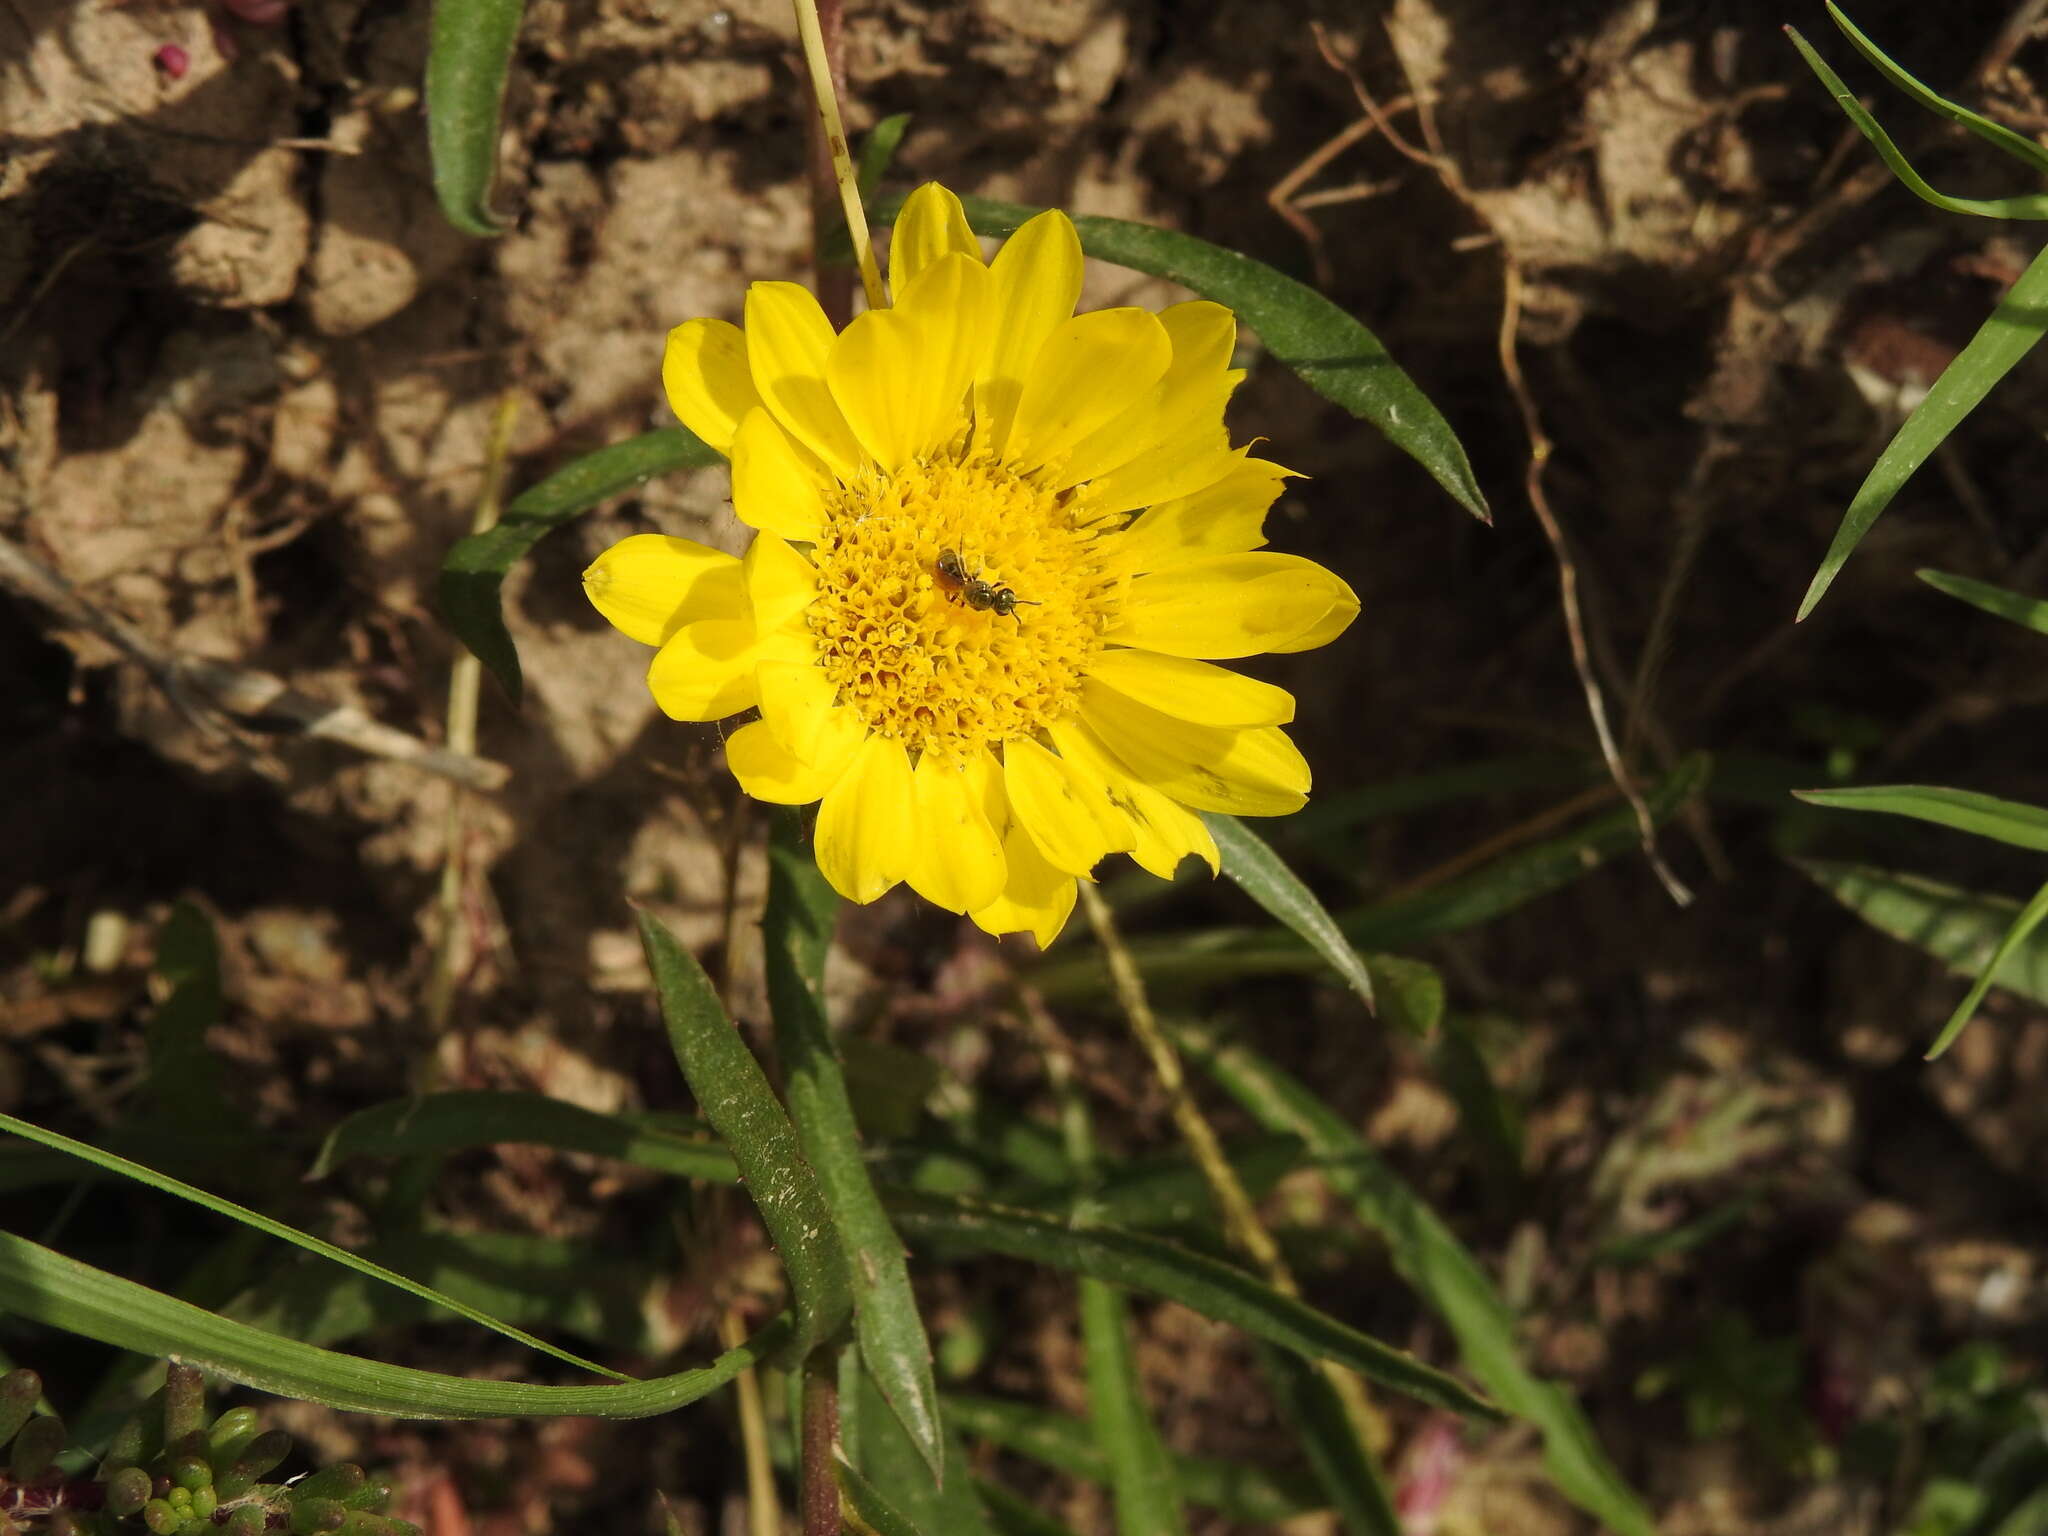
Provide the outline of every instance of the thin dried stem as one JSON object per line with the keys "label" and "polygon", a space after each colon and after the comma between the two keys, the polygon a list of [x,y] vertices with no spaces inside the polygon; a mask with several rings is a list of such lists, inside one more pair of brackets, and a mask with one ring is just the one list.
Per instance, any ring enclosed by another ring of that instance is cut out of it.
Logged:
{"label": "thin dried stem", "polygon": [[[747,1516],[749,1536],[781,1536],[781,1514],[769,1444],[765,1404],[757,1373],[751,1366],[741,1370],[735,1380],[748,1494]],[[720,1315],[719,1328],[722,1347],[728,1350],[738,1348],[746,1339],[746,1326],[737,1311],[728,1309]]]}
{"label": "thin dried stem", "polygon": [[793,0],[799,31],[833,173],[869,306],[878,309],[888,305],[857,183],[857,179],[840,112],[835,74],[819,14],[819,0]]}

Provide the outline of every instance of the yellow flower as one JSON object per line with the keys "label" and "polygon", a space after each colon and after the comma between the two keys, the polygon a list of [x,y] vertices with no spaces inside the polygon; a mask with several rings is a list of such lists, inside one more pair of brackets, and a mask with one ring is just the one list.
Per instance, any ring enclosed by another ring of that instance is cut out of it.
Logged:
{"label": "yellow flower", "polygon": [[669,334],[662,379],[678,417],[731,461],[733,510],[757,534],[743,559],[680,538],[639,534],[607,550],[584,575],[589,598],[621,632],[659,648],[647,676],[656,703],[674,719],[701,722],[759,708],[726,742],[728,765],[748,794],[783,805],[821,802],[814,841],[821,871],[846,898],[869,903],[900,882],[995,934],[1027,930],[1047,944],[1067,921],[1080,879],[1117,850],[1164,878],[1190,853],[1217,865],[1216,847],[1195,810],[1275,816],[1305,803],[1310,770],[1280,727],[1294,716],[1291,695],[1211,662],[1322,646],[1348,626],[1359,604],[1345,582],[1307,559],[1260,550],[1264,517],[1290,471],[1230,448],[1222,411],[1233,386],[1234,316],[1210,301],[1075,314],[1083,258],[1072,222],[1055,210],[1030,220],[986,264],[954,195],[929,183],[906,201],[891,247],[894,306],[862,314],[836,335],[811,293],[789,282],[756,282],[745,297],[744,328],[701,318]]}

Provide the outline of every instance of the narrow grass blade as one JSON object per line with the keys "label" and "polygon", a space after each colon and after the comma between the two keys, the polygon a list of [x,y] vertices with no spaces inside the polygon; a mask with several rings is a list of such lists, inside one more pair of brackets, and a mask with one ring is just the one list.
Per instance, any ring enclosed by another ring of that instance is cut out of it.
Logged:
{"label": "narrow grass blade", "polygon": [[841,1494],[843,1511],[848,1517],[848,1527],[858,1536],[924,1536],[921,1527],[897,1510],[854,1468],[842,1459],[835,1459],[835,1470]]}
{"label": "narrow grass blade", "polygon": [[977,1479],[976,1490],[999,1536],[1078,1536],[1071,1529],[1001,1485],[985,1479]]}
{"label": "narrow grass blade", "polygon": [[769,851],[769,893],[763,923],[767,987],[790,1106],[804,1153],[816,1169],[853,1278],[859,1348],[875,1383],[936,1478],[944,1479],[944,1447],[929,1345],[909,1279],[903,1243],[889,1221],[868,1171],[841,1064],[832,1042],[823,997],[823,972],[839,902],[804,845],[801,820],[793,813],[777,817]]}
{"label": "narrow grass blade", "polygon": [[[1491,516],[1461,443],[1445,419],[1369,330],[1327,298],[1273,268],[1236,252],[1194,237],[1127,220],[1085,215],[1073,218],[1084,252],[1095,258],[1168,279],[1228,308],[1260,335],[1271,354],[1322,395],[1378,428],[1394,445],[1414,458],[1459,504],[1484,522]],[[1005,237],[1043,209],[969,196],[961,198],[970,227],[981,236]],[[891,223],[902,203],[893,197],[872,210],[876,223]]]}
{"label": "narrow grass blade", "polygon": [[862,142],[856,175],[857,187],[863,202],[872,200],[895,155],[912,118],[910,113],[900,113],[886,117],[875,124]]}
{"label": "narrow grass blade", "polygon": [[1919,579],[1938,590],[1989,613],[2041,634],[2048,635],[2048,603],[1991,584],[1930,569],[1915,572]]}
{"label": "narrow grass blade", "polygon": [[[948,1393],[942,1400],[947,1422],[961,1433],[982,1440],[1076,1478],[1106,1484],[1110,1478],[1110,1465],[1098,1436],[1086,1421],[1020,1402]],[[1235,1523],[1257,1527],[1275,1526],[1328,1505],[1313,1479],[1303,1471],[1279,1471],[1243,1463],[1196,1457],[1171,1456],[1175,1484],[1188,1503],[1216,1511]]]}
{"label": "narrow grass blade", "polygon": [[591,1373],[617,1380],[627,1380],[622,1374],[572,1354],[443,1293],[300,1230],[120,1156],[0,1112],[0,1129],[84,1161],[228,1218],[445,1309],[511,1339]]}
{"label": "narrow grass blade", "polygon": [[2000,941],[1992,956],[1925,1055],[1928,1060],[1935,1059],[1949,1048],[1975,1015],[1997,972],[2021,946],[2025,944],[2048,915],[2048,885],[2044,885],[2018,914]]}
{"label": "narrow grass blade", "polygon": [[1118,1536],[1185,1536],[1186,1526],[1172,1465],[1144,1399],[1131,1346],[1127,1310],[1122,1292],[1104,1282],[1085,1276],[1080,1280],[1080,1312],[1092,1425],[1107,1460]]}
{"label": "narrow grass blade", "polygon": [[1466,1365],[1504,1409],[1535,1424],[1544,1434],[1546,1468],[1561,1493],[1621,1536],[1654,1536],[1654,1525],[1644,1506],[1607,1459],[1577,1404],[1561,1387],[1536,1377],[1521,1361],[1514,1316],[1474,1258],[1424,1200],[1385,1165],[1352,1127],[1300,1083],[1243,1045],[1184,1030],[1183,1041],[1201,1066],[1266,1129],[1301,1136],[1313,1151],[1334,1159],[1325,1175],[1368,1227],[1382,1235],[1394,1264],[1452,1330]]}
{"label": "narrow grass blade", "polygon": [[743,1182],[781,1256],[790,1281],[794,1319],[790,1360],[797,1360],[841,1329],[852,1305],[850,1278],[824,1188],[800,1146],[798,1134],[773,1093],[760,1066],[738,1034],[701,967],[651,915],[641,911],[637,921],[676,1058],[700,1107],[731,1151]]}
{"label": "narrow grass blade", "polygon": [[159,933],[154,969],[171,990],[152,1015],[144,1032],[152,1117],[158,1124],[210,1140],[243,1140],[241,1118],[230,1113],[220,1083],[220,1064],[206,1044],[206,1032],[221,1021],[224,1004],[217,940],[209,917],[192,902],[178,902]]}
{"label": "narrow grass blade", "polygon": [[937,1478],[889,1405],[857,1351],[847,1351],[843,1357],[854,1369],[841,1375],[842,1447],[848,1459],[897,1511],[926,1531],[947,1536],[993,1536],[982,1502],[977,1496],[959,1436],[942,1418],[946,1474]]}
{"label": "narrow grass blade", "polygon": [[1376,1010],[1372,982],[1366,966],[1321,902],[1276,853],[1236,817],[1208,812],[1202,816],[1216,843],[1224,872],[1272,916],[1292,930],[1320,954],[1361,999],[1369,1012]]}
{"label": "narrow grass blade", "polygon": [[1896,814],[2035,851],[2048,851],[2048,810],[1980,793],[1943,786],[1901,785],[1794,791],[1797,798],[1812,804],[1834,809]]}
{"label": "narrow grass blade", "polygon": [[67,1257],[14,1234],[0,1232],[0,1293],[12,1314],[135,1353],[181,1360],[270,1393],[317,1402],[337,1409],[421,1418],[465,1419],[509,1416],[639,1418],[670,1411],[701,1398],[786,1345],[791,1326],[779,1318],[741,1347],[723,1353],[708,1367],[644,1381],[566,1388],[467,1378],[390,1365],[318,1348],[248,1326]]}
{"label": "narrow grass blade", "polygon": [[317,1179],[358,1158],[450,1153],[493,1144],[529,1144],[607,1157],[677,1176],[730,1184],[739,1180],[731,1151],[710,1137],[707,1128],[669,1123],[674,1117],[599,1113],[549,1096],[525,1091],[445,1091],[424,1097],[393,1100],[360,1111],[340,1123],[327,1137],[308,1176]]}
{"label": "narrow grass blade", "polygon": [[1919,175],[1883,128],[1796,29],[1786,25],[1785,34],[1836,101],[1837,105],[1871,144],[1898,180],[1917,196],[1945,211],[1993,218],[2032,219],[2048,216],[2048,200],[2037,194],[1988,200],[1951,197],[1936,190]]}
{"label": "narrow grass blade", "polygon": [[1839,6],[1828,0],[1827,10],[1837,26],[1863,56],[1887,77],[1892,84],[1928,111],[1955,121],[2041,174],[2048,175],[2048,150],[2010,129],[1935,93],[1885,55],[1864,33],[1853,24]]}
{"label": "narrow grass blade", "polygon": [[505,226],[490,212],[489,201],[495,171],[503,98],[525,0],[435,0],[425,79],[425,102],[435,191],[446,219],[463,232],[486,237],[502,234]]}
{"label": "narrow grass blade", "polygon": [[[2038,1002],[2048,1002],[2048,939],[2037,933],[2039,919],[2022,922],[2042,899],[2040,893],[2025,907],[2010,898],[1973,892],[1910,874],[1849,863],[1801,859],[1796,867],[1874,928],[1929,953],[1955,974],[1973,976]],[[1954,1018],[1936,1043],[1936,1051],[1953,1042]]]}
{"label": "narrow grass blade", "polygon": [[1403,1536],[1403,1527],[1381,1467],[1362,1439],[1334,1386],[1319,1368],[1283,1351],[1262,1345],[1259,1354],[1262,1370],[1279,1411],[1307,1455],[1321,1485],[1333,1503],[1349,1536]]}
{"label": "narrow grass blade", "polygon": [[1173,1300],[1255,1337],[1310,1358],[1335,1360],[1381,1385],[1450,1411],[1486,1418],[1499,1417],[1499,1409],[1452,1377],[1276,1290],[1241,1269],[1158,1238],[1100,1226],[1078,1226],[1058,1215],[894,1190],[887,1201],[904,1235],[964,1250],[996,1253],[1086,1275]]}
{"label": "narrow grass blade", "polygon": [[1858,543],[1912,475],[2017,362],[2029,352],[2048,328],[2048,249],[2044,247],[1896,433],[1854,497],[1796,615],[1802,620],[1814,609]]}
{"label": "narrow grass blade", "polygon": [[516,650],[504,622],[500,593],[505,576],[547,534],[606,499],[639,486],[659,474],[723,463],[721,455],[683,428],[655,430],[579,457],[518,496],[507,506],[497,526],[457,541],[444,559],[438,581],[439,605],[452,633],[489,668],[517,704],[524,682]]}

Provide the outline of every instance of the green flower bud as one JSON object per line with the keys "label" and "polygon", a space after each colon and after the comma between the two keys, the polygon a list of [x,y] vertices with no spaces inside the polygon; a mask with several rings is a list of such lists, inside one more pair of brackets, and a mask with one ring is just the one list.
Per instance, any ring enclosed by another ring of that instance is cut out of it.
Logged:
{"label": "green flower bud", "polygon": [[190,1491],[211,1487],[213,1480],[213,1467],[204,1456],[185,1451],[173,1456],[168,1467],[169,1476],[176,1487]]}
{"label": "green flower bud", "polygon": [[32,1370],[19,1368],[0,1376],[0,1446],[12,1440],[28,1420],[42,1394],[42,1386],[39,1376]]}
{"label": "green flower bud", "polygon": [[316,1471],[292,1486],[294,1501],[313,1500],[341,1500],[359,1492],[367,1480],[362,1468],[354,1463],[344,1462]]}
{"label": "green flower bud", "polygon": [[331,1498],[300,1499],[293,1506],[290,1519],[290,1529],[294,1536],[319,1536],[323,1533],[340,1532],[349,1512]]}
{"label": "green flower bud", "polygon": [[153,1536],[173,1536],[186,1519],[166,1499],[154,1498],[147,1502],[142,1511],[144,1524]]}
{"label": "green flower bud", "polygon": [[163,1424],[164,1444],[175,1447],[186,1435],[203,1430],[206,1420],[203,1375],[194,1367],[173,1363],[167,1368],[163,1402]]}
{"label": "green flower bud", "polygon": [[192,1509],[194,1516],[203,1520],[210,1519],[218,1505],[219,1499],[215,1489],[209,1486],[194,1490],[192,1494]]}
{"label": "green flower bud", "polygon": [[67,1439],[63,1421],[53,1414],[30,1419],[14,1436],[10,1457],[10,1470],[17,1481],[27,1483],[37,1481],[50,1471],[58,1455],[65,1447]]}
{"label": "green flower bud", "polygon": [[129,1466],[116,1471],[107,1481],[105,1498],[106,1508],[116,1516],[129,1516],[140,1512],[153,1495],[152,1478],[140,1467]]}

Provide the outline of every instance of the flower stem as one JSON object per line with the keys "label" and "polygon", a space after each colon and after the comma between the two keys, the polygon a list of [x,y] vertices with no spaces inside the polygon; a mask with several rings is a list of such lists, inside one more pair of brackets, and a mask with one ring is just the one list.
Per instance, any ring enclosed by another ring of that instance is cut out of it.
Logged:
{"label": "flower stem", "polygon": [[838,1413],[836,1369],[830,1357],[814,1357],[805,1365],[803,1377],[800,1474],[803,1536],[841,1536],[841,1499],[834,1462],[838,1437]]}
{"label": "flower stem", "polygon": [[843,208],[869,306],[878,309],[888,305],[874,251],[840,112],[834,77],[819,14],[819,0],[794,0],[795,13],[813,90]]}

